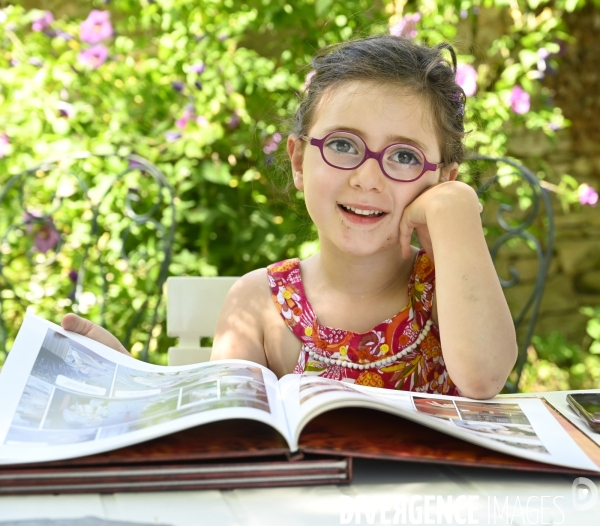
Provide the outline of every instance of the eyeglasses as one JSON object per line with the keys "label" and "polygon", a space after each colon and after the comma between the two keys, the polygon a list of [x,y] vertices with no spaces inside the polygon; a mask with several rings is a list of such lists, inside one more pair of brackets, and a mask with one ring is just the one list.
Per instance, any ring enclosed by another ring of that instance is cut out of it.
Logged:
{"label": "eyeglasses", "polygon": [[356,169],[368,159],[372,158],[377,160],[384,175],[395,181],[402,182],[412,182],[418,179],[427,171],[434,171],[443,166],[444,163],[432,163],[428,162],[423,152],[417,147],[402,143],[396,143],[388,146],[380,152],[372,152],[361,137],[353,133],[339,130],[331,132],[321,139],[303,135],[299,138],[319,148],[323,159],[327,164],[335,168],[346,170]]}

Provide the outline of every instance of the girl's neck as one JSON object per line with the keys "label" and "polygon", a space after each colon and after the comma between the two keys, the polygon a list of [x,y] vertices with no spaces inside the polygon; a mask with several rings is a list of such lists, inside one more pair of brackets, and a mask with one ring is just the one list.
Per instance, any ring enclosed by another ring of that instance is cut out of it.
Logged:
{"label": "girl's neck", "polygon": [[362,256],[345,253],[326,241],[321,243],[321,251],[315,255],[313,261],[316,280],[328,289],[340,294],[355,298],[366,298],[391,292],[397,289],[404,289],[412,270],[414,258],[404,260],[401,255],[399,247],[390,249],[374,254]]}

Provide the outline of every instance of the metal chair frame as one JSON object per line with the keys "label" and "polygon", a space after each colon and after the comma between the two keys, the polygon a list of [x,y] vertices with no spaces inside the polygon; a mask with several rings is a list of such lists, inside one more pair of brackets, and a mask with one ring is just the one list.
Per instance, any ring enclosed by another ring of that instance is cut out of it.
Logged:
{"label": "metal chair frame", "polygon": [[[520,238],[525,240],[534,246],[538,264],[538,271],[532,291],[524,305],[513,317],[516,330],[526,323],[525,334],[518,343],[518,358],[515,366],[516,378],[515,382],[507,382],[506,387],[509,392],[517,392],[519,383],[527,357],[527,350],[531,342],[539,314],[546,280],[553,252],[555,234],[554,227],[554,215],[548,192],[540,184],[539,180],[531,170],[519,163],[511,159],[503,157],[497,158],[485,155],[476,154],[469,157],[467,161],[484,161],[497,164],[503,163],[515,169],[511,174],[519,177],[532,188],[532,203],[524,219],[512,226],[505,217],[505,213],[513,211],[512,205],[500,204],[496,217],[497,223],[504,232],[490,247],[490,253],[493,261],[496,262],[500,248],[512,239]],[[532,234],[528,230],[539,217],[540,210],[545,213],[545,239],[541,240]],[[500,278],[500,283],[504,290],[516,285],[521,281],[518,271],[513,267],[509,267],[511,278],[507,280]],[[482,195],[500,178],[497,174],[478,186],[477,191],[478,195]]]}
{"label": "metal chair frame", "polygon": [[[110,193],[114,185],[124,178],[130,171],[139,170],[152,177],[157,186],[159,196],[166,192],[172,219],[170,225],[165,226],[155,218],[161,207],[161,202],[156,202],[146,213],[136,213],[133,208],[135,193],[130,189],[126,196],[124,214],[131,220],[131,224],[120,233],[123,244],[121,257],[128,262],[129,259],[124,247],[133,227],[151,224],[161,233],[163,258],[159,270],[154,295],[146,297],[142,307],[136,312],[128,326],[126,335],[122,336],[124,345],[128,348],[132,330],[138,323],[150,305],[154,303],[151,318],[151,326],[156,327],[163,295],[162,287],[167,278],[176,226],[175,221],[174,192],[163,173],[153,164],[144,158],[137,155],[120,156],[116,154],[98,155],[87,152],[80,152],[46,161],[32,168],[19,173],[11,177],[0,191],[0,207],[10,192],[16,191],[21,208],[26,213],[28,209],[24,199],[24,186],[40,172],[48,172],[59,167],[62,162],[81,161],[88,159],[116,157],[128,161],[128,168],[114,176],[106,191],[97,199],[91,199],[88,186],[78,173],[69,168],[67,172],[77,181],[86,201],[90,204],[93,216],[91,221],[90,242],[81,247],[83,254],[77,273],[73,304],[76,310],[81,298],[85,282],[86,263],[91,249],[98,241],[102,233],[99,222],[100,210],[104,201]],[[12,290],[15,300],[26,310],[25,301],[17,295],[13,283],[5,276],[2,258],[0,253],[0,284],[2,288]],[[4,299],[0,294],[0,351],[6,352],[6,327],[4,317]],[[28,221],[48,224],[52,216],[62,205],[63,198],[58,198],[58,204],[50,211],[39,217],[31,217]],[[0,238],[0,246],[5,244],[12,231],[25,229],[25,220],[14,222]],[[100,259],[101,290],[105,298],[108,288],[105,263]],[[54,249],[55,255],[47,264],[56,262],[56,256],[61,250],[63,242],[60,238]],[[101,302],[99,323],[103,325],[105,317],[105,303]],[[147,340],[141,354],[142,359],[148,360],[148,348],[149,340]],[[26,255],[31,262],[31,251]]]}

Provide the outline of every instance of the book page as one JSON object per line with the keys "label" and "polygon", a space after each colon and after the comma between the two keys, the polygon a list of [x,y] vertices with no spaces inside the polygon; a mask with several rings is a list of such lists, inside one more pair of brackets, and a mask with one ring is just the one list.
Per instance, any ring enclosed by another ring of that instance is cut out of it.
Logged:
{"label": "book page", "polygon": [[258,420],[273,426],[288,440],[288,430],[276,376],[269,370],[257,364],[241,360],[225,360],[185,366],[169,367],[148,364],[108,348],[88,338],[65,331],[60,327],[28,313],[0,376],[0,398],[4,401],[0,416],[0,463],[37,462],[69,458],[97,453],[133,444],[213,421],[237,418]]}
{"label": "book page", "polygon": [[494,450],[531,460],[568,467],[600,472],[600,468],[588,457],[551,414],[543,401],[535,398],[503,398],[483,401],[464,398],[360,386],[313,376],[285,377],[280,380],[286,413],[294,439],[298,441],[302,429],[313,417],[330,410],[345,407],[362,407],[380,410],[402,416],[445,433]]}

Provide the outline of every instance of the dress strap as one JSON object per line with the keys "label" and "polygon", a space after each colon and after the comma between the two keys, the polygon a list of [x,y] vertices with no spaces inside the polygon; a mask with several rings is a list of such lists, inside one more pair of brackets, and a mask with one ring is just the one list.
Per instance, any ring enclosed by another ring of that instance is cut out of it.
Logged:
{"label": "dress strap", "polygon": [[317,331],[316,316],[307,299],[302,282],[300,270],[300,259],[293,258],[267,266],[267,273],[273,301],[278,311],[289,328],[304,344],[309,344],[313,341],[312,337]]}

